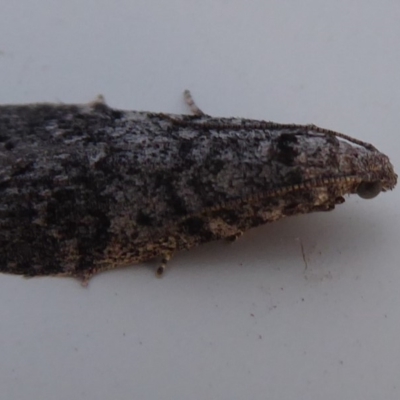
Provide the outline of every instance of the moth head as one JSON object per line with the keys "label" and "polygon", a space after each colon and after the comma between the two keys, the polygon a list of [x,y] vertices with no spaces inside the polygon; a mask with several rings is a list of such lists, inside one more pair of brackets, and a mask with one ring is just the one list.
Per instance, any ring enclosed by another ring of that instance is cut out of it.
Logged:
{"label": "moth head", "polygon": [[386,156],[376,150],[370,154],[366,155],[362,161],[363,171],[362,178],[360,178],[355,188],[354,192],[364,199],[371,199],[375,197],[380,193],[394,188],[397,182],[397,175],[394,171],[394,169],[387,156]]}

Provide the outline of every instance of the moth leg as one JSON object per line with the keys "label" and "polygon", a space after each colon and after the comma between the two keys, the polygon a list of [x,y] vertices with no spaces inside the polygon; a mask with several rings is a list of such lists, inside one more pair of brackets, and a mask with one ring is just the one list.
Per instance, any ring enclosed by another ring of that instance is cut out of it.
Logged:
{"label": "moth leg", "polygon": [[106,106],[106,103],[105,98],[102,94],[98,94],[93,101],[89,102],[89,106],[93,107],[91,108],[96,108],[98,106]]}
{"label": "moth leg", "polygon": [[198,116],[202,116],[206,115],[196,104],[192,97],[192,96],[189,90],[185,90],[184,93],[183,93],[186,104],[189,106],[190,110],[194,115]]}
{"label": "moth leg", "polygon": [[88,272],[81,275],[75,277],[80,281],[80,282],[83,287],[88,287],[89,282],[91,278],[95,275],[96,272]]}
{"label": "moth leg", "polygon": [[156,270],[156,276],[158,277],[162,277],[166,268],[166,266],[169,260],[172,258],[173,252],[171,251],[172,252],[165,253],[163,257],[162,256],[161,264]]}
{"label": "moth leg", "polygon": [[80,281],[82,287],[88,287],[89,281],[91,277],[90,276],[88,277],[78,278]]}
{"label": "moth leg", "polygon": [[239,229],[239,228],[228,223],[222,218],[215,218],[207,221],[208,229],[216,239],[226,240],[232,242],[239,238],[239,237],[243,235],[243,231]]}
{"label": "moth leg", "polygon": [[235,234],[228,237],[227,238],[228,241],[233,242],[234,242],[241,237],[244,233],[243,231],[240,231]]}

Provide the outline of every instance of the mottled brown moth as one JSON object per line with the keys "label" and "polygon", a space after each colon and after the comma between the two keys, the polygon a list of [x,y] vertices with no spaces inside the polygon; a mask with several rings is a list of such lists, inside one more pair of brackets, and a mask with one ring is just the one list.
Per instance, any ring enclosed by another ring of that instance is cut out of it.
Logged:
{"label": "mottled brown moth", "polygon": [[59,275],[78,277],[85,281],[98,272],[122,266],[127,266],[159,257],[162,261],[157,273],[162,274],[167,261],[176,251],[219,239],[234,239],[249,229],[287,216],[318,211],[329,211],[344,202],[344,195],[356,193],[363,198],[370,198],[395,187],[397,178],[389,159],[372,145],[339,133],[310,125],[282,124],[238,118],[215,118],[204,114],[194,103],[188,91],[184,97],[195,115],[175,115],[158,113],[116,110],[107,106],[102,99],[86,105],[41,104],[0,106],[0,271],[28,276]]}

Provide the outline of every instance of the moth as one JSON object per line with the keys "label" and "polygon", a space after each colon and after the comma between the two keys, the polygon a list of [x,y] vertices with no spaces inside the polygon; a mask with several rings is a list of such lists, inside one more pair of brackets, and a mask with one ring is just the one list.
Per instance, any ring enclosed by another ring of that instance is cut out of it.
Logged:
{"label": "moth", "polygon": [[185,98],[194,115],[176,115],[159,113],[115,110],[107,106],[102,98],[88,104],[78,105],[49,104],[9,105],[0,106],[0,271],[28,276],[53,275],[78,277],[86,282],[96,273],[157,258],[162,260],[156,274],[161,275],[167,262],[175,252],[215,240],[236,238],[249,229],[288,216],[318,211],[329,211],[345,201],[344,196],[354,193],[367,200],[396,187],[397,177],[389,159],[372,145],[343,134],[311,125],[282,124],[239,118],[217,118],[204,114],[194,102],[189,92],[185,90]]}

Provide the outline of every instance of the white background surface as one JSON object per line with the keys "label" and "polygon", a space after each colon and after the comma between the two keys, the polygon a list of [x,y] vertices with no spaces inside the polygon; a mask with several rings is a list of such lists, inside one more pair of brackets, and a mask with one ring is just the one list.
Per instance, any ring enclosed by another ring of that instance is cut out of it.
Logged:
{"label": "white background surface", "polygon": [[[325,399],[400,399],[400,346],[399,189],[369,201],[352,198],[333,212],[293,217],[247,233],[234,244],[215,243],[176,255],[162,281],[154,278],[154,264],[108,272],[94,278],[85,290],[74,279],[48,278],[29,279],[0,275],[0,383],[2,399]],[[371,142],[391,158],[396,169],[400,171],[399,134],[400,87],[400,3],[396,1],[284,1],[172,0],[56,1],[0,0],[0,104],[45,101],[88,102],[101,92],[110,106],[127,109],[187,113],[181,94],[184,88],[190,88],[200,107],[210,114],[265,119],[280,122],[313,123]]]}

